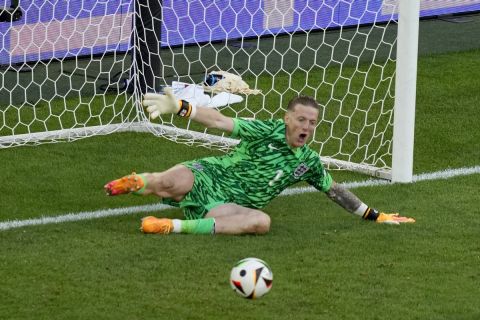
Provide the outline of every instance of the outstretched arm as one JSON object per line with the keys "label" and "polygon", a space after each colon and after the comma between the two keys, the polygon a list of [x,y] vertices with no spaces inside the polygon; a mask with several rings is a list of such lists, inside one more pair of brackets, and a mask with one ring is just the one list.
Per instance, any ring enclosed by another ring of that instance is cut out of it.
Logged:
{"label": "outstretched arm", "polygon": [[214,128],[222,130],[222,131],[231,132],[233,131],[234,125],[233,119],[222,114],[216,109],[197,106],[196,115],[192,118],[193,120],[202,124],[208,128]]}
{"label": "outstretched arm", "polygon": [[183,100],[177,99],[170,88],[165,88],[164,93],[166,94],[147,93],[144,95],[143,104],[147,109],[152,119],[156,118],[161,114],[175,113],[176,114],[183,117],[189,117],[193,120],[202,124],[208,128],[214,128],[229,132],[233,131],[234,123],[232,118],[225,116],[215,109],[208,108],[191,104]]}
{"label": "outstretched arm", "polygon": [[393,214],[389,214],[381,212],[369,207],[365,204],[355,195],[347,189],[341,185],[333,182],[331,187],[326,193],[328,197],[341,206],[349,212],[353,214],[358,215],[367,220],[371,220],[375,221],[379,223],[396,224],[405,223],[412,223],[416,221],[412,218],[402,217],[395,213]]}

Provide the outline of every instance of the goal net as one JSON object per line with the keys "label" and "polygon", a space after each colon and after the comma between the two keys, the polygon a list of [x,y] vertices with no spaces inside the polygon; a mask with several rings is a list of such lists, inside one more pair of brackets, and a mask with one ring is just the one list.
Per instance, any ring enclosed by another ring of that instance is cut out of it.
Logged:
{"label": "goal net", "polygon": [[[173,86],[178,94],[188,91],[192,99],[209,99],[210,105],[233,117],[267,119],[283,117],[288,100],[300,94],[314,96],[321,106],[319,122],[310,146],[320,153],[329,167],[356,170],[385,178],[391,178],[398,19],[397,1],[296,1],[292,0],[234,1],[166,1],[153,0],[85,1],[48,1],[24,0],[19,5],[17,1],[4,1],[0,25],[0,148],[74,140],[90,136],[121,131],[146,131],[180,143],[201,145],[226,151],[238,142],[219,132],[204,128],[193,122],[170,115],[151,122],[141,106],[142,92],[159,91],[164,86]],[[259,94],[223,96],[202,91],[202,84],[209,73],[218,69],[241,76],[252,89],[262,90]]]}

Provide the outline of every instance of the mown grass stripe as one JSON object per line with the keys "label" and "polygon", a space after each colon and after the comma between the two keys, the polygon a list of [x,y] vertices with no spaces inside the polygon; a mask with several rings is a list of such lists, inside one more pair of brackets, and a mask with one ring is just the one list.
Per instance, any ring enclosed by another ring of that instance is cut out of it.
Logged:
{"label": "mown grass stripe", "polygon": [[[70,213],[58,216],[45,216],[40,218],[20,220],[10,220],[0,223],[0,229],[1,231],[29,226],[32,226],[70,222],[100,218],[133,214],[144,212],[161,211],[172,207],[160,203],[147,205],[94,211],[90,211],[75,213]],[[448,179],[454,177],[471,175],[480,173],[480,166],[445,170],[429,173],[418,174],[413,177],[414,182],[443,179]],[[346,188],[352,189],[360,187],[366,187],[386,185],[392,184],[388,180],[370,179],[368,180],[343,183]],[[317,190],[312,187],[298,187],[285,190],[280,196],[286,196],[314,192]]]}

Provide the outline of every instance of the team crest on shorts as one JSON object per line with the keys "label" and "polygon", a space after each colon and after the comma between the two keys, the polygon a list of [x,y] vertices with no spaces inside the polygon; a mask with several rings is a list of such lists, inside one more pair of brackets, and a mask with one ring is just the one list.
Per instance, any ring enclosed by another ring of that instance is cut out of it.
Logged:
{"label": "team crest on shorts", "polygon": [[295,178],[298,178],[305,174],[309,169],[309,167],[304,163],[300,163],[302,164],[298,165],[293,174]]}

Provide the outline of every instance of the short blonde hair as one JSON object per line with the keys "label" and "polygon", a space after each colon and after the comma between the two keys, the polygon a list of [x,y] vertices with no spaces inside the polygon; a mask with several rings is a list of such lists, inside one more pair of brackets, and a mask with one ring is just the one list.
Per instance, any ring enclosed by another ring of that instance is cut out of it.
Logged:
{"label": "short blonde hair", "polygon": [[293,111],[296,105],[300,104],[306,106],[310,106],[318,110],[319,109],[319,105],[316,100],[313,97],[301,95],[290,100],[288,104],[287,109],[289,111]]}

